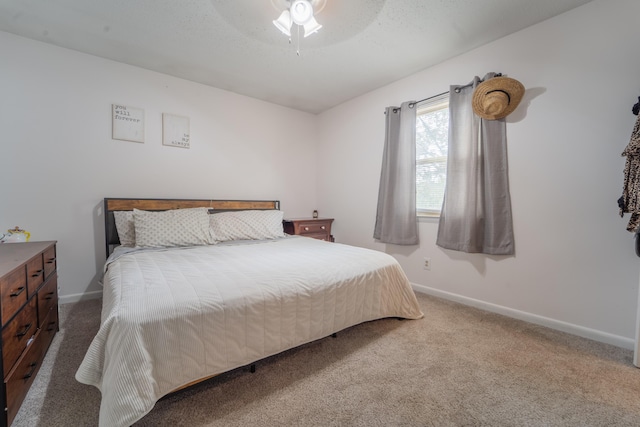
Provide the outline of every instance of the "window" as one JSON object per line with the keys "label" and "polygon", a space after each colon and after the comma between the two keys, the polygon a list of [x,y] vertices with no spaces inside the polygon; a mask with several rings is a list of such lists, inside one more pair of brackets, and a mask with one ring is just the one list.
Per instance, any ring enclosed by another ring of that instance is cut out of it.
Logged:
{"label": "window", "polygon": [[416,208],[419,216],[439,216],[443,202],[446,179],[448,143],[449,117],[448,107],[449,103],[449,94],[445,93],[418,104],[416,126]]}

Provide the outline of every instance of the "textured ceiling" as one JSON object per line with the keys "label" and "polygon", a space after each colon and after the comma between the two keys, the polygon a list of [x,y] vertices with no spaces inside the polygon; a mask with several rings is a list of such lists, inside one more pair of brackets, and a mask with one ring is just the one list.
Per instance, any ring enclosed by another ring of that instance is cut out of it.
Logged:
{"label": "textured ceiling", "polygon": [[285,0],[1,0],[0,5],[0,30],[238,93],[311,113],[318,113],[357,96],[524,28],[586,3],[591,0],[329,0],[315,19],[324,26],[319,32],[299,41],[300,56],[295,55],[298,42],[295,24],[291,41],[271,24],[280,14],[274,6]]}

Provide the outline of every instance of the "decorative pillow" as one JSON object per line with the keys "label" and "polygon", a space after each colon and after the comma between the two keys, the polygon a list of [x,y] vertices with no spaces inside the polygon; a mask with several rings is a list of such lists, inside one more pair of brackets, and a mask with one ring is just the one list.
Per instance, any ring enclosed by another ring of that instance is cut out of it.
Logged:
{"label": "decorative pillow", "polygon": [[268,239],[284,237],[284,234],[282,222],[284,213],[278,210],[246,210],[244,211],[223,212],[210,215],[210,223],[211,233],[214,240],[219,242],[233,240],[253,240]]}
{"label": "decorative pillow", "polygon": [[135,238],[135,230],[133,216],[133,211],[114,211],[115,224],[119,239],[122,246],[134,247],[136,243]]}
{"label": "decorative pillow", "polygon": [[191,208],[155,212],[133,209],[136,247],[161,247],[184,246],[194,246],[214,244],[209,228],[209,217],[207,208]]}

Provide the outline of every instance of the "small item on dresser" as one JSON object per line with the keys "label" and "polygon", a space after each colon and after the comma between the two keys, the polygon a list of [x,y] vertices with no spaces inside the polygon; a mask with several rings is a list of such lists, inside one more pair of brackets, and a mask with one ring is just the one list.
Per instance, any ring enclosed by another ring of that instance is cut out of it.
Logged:
{"label": "small item on dresser", "polygon": [[318,218],[318,212],[319,211],[315,210],[313,212],[313,218],[316,219]]}
{"label": "small item on dresser", "polygon": [[19,228],[17,225],[14,229],[9,229],[6,233],[2,233],[0,237],[0,243],[13,243],[28,242],[30,238],[30,233],[26,231]]}

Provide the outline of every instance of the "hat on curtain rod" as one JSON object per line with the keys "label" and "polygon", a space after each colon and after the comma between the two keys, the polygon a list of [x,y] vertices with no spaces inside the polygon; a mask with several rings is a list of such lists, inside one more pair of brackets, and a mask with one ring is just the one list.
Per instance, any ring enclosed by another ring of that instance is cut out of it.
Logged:
{"label": "hat on curtain rod", "polygon": [[494,77],[483,82],[477,86],[474,92],[472,100],[472,106],[475,113],[482,118],[490,120],[497,120],[505,117],[514,111],[522,99],[525,89],[523,85],[518,81],[512,78],[506,77]]}

